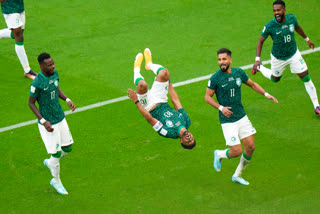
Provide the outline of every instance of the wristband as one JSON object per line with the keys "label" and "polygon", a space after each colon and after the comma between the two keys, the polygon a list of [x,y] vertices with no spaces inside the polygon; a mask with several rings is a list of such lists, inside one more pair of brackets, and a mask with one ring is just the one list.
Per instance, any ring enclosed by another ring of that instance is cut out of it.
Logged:
{"label": "wristband", "polygon": [[310,40],[307,36],[305,39],[306,43],[307,42]]}
{"label": "wristband", "polygon": [[65,101],[67,102],[67,103],[72,101],[68,98],[67,97]]}
{"label": "wristband", "polygon": [[221,105],[219,107],[220,112],[221,111],[223,111],[221,110],[225,107]]}
{"label": "wristband", "polygon": [[139,103],[139,101],[138,99],[135,103],[135,104]]}
{"label": "wristband", "polygon": [[40,118],[40,123],[43,125],[46,121],[43,117],[41,120]]}
{"label": "wristband", "polygon": [[264,96],[266,96],[266,97],[270,95],[270,94],[266,92],[265,91]]}
{"label": "wristband", "polygon": [[260,57],[258,56],[256,56],[255,61],[260,61]]}
{"label": "wristband", "polygon": [[156,132],[160,130],[162,128],[163,124],[159,121],[157,121],[157,122],[153,127],[153,128]]}

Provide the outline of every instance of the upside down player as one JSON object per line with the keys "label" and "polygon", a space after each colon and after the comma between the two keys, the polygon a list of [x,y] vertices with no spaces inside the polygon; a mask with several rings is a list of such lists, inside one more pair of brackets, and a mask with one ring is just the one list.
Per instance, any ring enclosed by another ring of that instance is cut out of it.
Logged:
{"label": "upside down player", "polygon": [[[128,89],[128,96],[136,105],[138,109],[143,116],[150,124],[159,135],[167,138],[180,139],[181,146],[186,149],[191,149],[197,144],[193,136],[188,130],[191,123],[190,119],[185,110],[183,109],[178,96],[169,79],[169,71],[160,65],[152,63],[151,51],[147,48],[144,50],[145,64],[146,70],[151,70],[157,75],[150,91],[146,82],[140,73],[140,69],[143,58],[141,53],[137,54],[134,65],[134,82],[137,87],[137,93],[131,89]],[[175,109],[172,109],[169,105],[167,101],[168,100],[167,96],[168,92]]]}

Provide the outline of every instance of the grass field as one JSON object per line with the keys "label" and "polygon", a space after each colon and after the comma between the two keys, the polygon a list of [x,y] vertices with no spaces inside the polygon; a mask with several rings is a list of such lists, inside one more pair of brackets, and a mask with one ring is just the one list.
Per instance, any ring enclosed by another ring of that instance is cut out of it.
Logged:
{"label": "grass field", "polygon": [[[67,120],[75,142],[72,153],[61,160],[61,178],[70,195],[60,196],[49,184],[51,177],[42,160],[48,157],[36,124],[0,132],[0,143],[2,150],[0,165],[0,213],[184,213],[318,213],[320,208],[320,188],[317,180],[320,175],[320,118],[314,114],[311,102],[301,81],[287,69],[281,81],[276,85],[259,74],[253,77],[248,69],[247,75],[279,99],[279,104],[275,104],[245,86],[242,90],[242,101],[248,115],[256,129],[256,150],[251,162],[242,176],[251,183],[246,187],[231,182],[231,177],[240,159],[224,160],[221,173],[215,172],[212,166],[213,150],[226,148],[218,117],[218,111],[204,102],[207,80],[201,81],[176,88],[183,106],[190,116],[192,123],[190,129],[197,141],[197,147],[191,151],[183,150],[178,141],[162,138],[156,134],[142,117],[131,101],[125,100],[97,108],[68,115]],[[42,1],[30,0],[25,2],[27,24],[24,35],[26,52],[32,69],[38,73],[39,68],[36,58],[41,52],[49,52],[53,58],[60,76],[60,88],[80,107],[124,96],[128,88],[133,88],[133,61],[136,54],[148,46],[153,54],[153,61],[165,66],[171,71],[171,82],[178,82],[214,73],[218,68],[216,51],[225,46],[233,51],[233,66],[244,66],[254,62],[256,43],[264,24],[272,18],[272,1],[253,1],[165,0],[154,1],[102,0],[83,1],[69,0]],[[13,40],[0,38],[0,116],[0,128],[35,119],[27,104],[31,81],[23,77],[23,71],[15,53]],[[320,2],[316,0],[297,1],[287,1],[287,13],[294,13],[306,33],[316,46],[320,46],[320,29],[317,24],[320,19]],[[303,55],[320,97],[320,52]],[[272,43],[269,37],[263,48],[262,59],[268,61]],[[300,51],[308,49],[306,42],[296,33],[296,40]],[[142,74],[151,86],[154,75],[142,69]],[[0,18],[0,28],[5,28],[4,18]],[[61,102],[64,109],[68,110],[67,105]]]}

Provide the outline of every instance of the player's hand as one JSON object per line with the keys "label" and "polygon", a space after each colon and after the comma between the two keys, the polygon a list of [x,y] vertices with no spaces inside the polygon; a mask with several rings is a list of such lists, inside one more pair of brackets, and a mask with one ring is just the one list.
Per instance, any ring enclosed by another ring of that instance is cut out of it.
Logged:
{"label": "player's hand", "polygon": [[69,107],[72,111],[73,112],[76,108],[75,104],[71,101],[67,102],[67,103]]}
{"label": "player's hand", "polygon": [[266,96],[267,99],[271,99],[276,103],[278,103],[278,100],[274,97],[271,95]]}
{"label": "player's hand", "polygon": [[233,108],[231,107],[223,107],[222,111],[220,112],[224,113],[222,114],[228,118],[232,115],[230,114],[233,114],[233,112],[229,110]]}
{"label": "player's hand", "polygon": [[252,70],[255,72],[257,72],[257,68],[260,64],[260,61],[255,61],[255,64],[254,62]]}
{"label": "player's hand", "polygon": [[127,94],[128,97],[134,102],[138,101],[138,98],[136,92],[131,89],[128,89]]}
{"label": "player's hand", "polygon": [[306,42],[308,43],[308,46],[312,49],[314,49],[314,43],[310,40]]}
{"label": "player's hand", "polygon": [[45,121],[43,125],[44,125],[44,126],[48,132],[53,132],[54,131],[53,127],[52,127],[50,122],[49,121]]}

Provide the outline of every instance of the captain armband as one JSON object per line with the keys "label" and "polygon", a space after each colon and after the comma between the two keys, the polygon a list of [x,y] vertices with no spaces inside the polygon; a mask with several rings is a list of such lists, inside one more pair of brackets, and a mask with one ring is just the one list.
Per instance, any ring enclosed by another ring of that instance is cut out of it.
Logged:
{"label": "captain armband", "polygon": [[153,129],[157,132],[162,128],[163,124],[159,121],[157,121],[157,122],[153,127]]}

